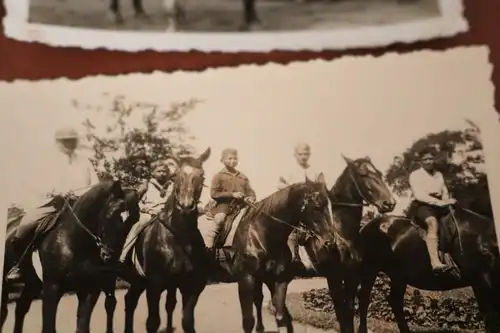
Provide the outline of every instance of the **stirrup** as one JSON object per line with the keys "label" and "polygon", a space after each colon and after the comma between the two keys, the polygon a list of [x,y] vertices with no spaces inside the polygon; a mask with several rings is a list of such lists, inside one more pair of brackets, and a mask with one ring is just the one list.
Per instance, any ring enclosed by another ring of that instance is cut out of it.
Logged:
{"label": "stirrup", "polygon": [[21,271],[19,266],[16,265],[11,268],[6,276],[6,280],[10,281],[19,279],[21,276]]}

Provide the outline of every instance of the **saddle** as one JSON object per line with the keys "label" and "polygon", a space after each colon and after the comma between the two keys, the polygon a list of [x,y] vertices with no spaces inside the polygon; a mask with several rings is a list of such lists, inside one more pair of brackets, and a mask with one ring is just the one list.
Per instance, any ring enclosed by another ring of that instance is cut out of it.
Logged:
{"label": "saddle", "polygon": [[243,208],[238,205],[231,205],[231,213],[227,215],[222,230],[219,234],[215,239],[214,241],[214,245],[216,248],[220,248],[224,247],[225,244],[230,233],[233,229],[233,225],[236,219],[240,214]]}
{"label": "saddle", "polygon": [[56,226],[60,216],[67,207],[66,204],[70,207],[74,207],[75,204],[78,199],[77,197],[69,195],[66,196],[56,195],[47,203],[40,207],[55,207],[55,212],[48,214],[40,219],[35,232],[35,237],[39,238],[44,236]]}

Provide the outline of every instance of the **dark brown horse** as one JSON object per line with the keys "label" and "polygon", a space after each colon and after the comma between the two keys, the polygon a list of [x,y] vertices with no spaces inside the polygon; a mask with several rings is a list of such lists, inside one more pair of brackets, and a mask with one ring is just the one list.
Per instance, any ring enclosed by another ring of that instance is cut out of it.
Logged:
{"label": "dark brown horse", "polygon": [[[38,251],[43,270],[43,283],[38,277],[33,265],[31,258],[26,258],[21,265],[21,275],[24,288],[16,304],[16,316],[14,333],[22,333],[24,320],[34,298],[38,297],[43,289],[42,305],[43,317],[42,333],[56,333],[56,317],[58,304],[65,291],[76,291],[79,301],[77,317],[77,333],[88,333],[91,314],[100,293],[104,286],[101,284],[102,268],[113,260],[120,246],[123,224],[119,215],[126,209],[124,192],[119,181],[102,181],[90,189],[73,203],[69,204],[66,198],[57,197],[49,204],[54,205],[60,212],[57,222],[33,245]],[[6,240],[5,262],[3,275],[4,287],[2,291],[2,326],[7,314],[7,300],[11,285],[5,281],[6,274],[20,255],[16,250],[21,244],[12,247],[12,231]],[[21,241],[28,243],[31,239]]]}
{"label": "dark brown horse", "polygon": [[239,297],[242,313],[242,326],[245,333],[251,333],[255,324],[255,319],[253,315],[254,304],[257,311],[257,332],[265,332],[262,323],[262,288],[265,283],[271,293],[276,312],[275,316],[279,331],[293,332],[292,319],[285,304],[288,284],[294,278],[294,274],[291,263],[291,254],[287,245],[287,238],[293,230],[302,230],[318,240],[321,246],[329,247],[334,238],[333,227],[329,210],[328,191],[325,184],[322,173],[315,182],[309,181],[299,184],[294,184],[271,195],[250,207],[242,218],[236,230],[232,246],[231,272],[238,284]]}
{"label": "dark brown horse", "polygon": [[[117,302],[115,295],[117,278],[120,272],[114,269],[113,264],[103,270],[99,279],[101,282],[101,288],[105,296],[106,324],[106,333],[114,333],[114,314]],[[114,218],[119,220],[113,223],[123,223],[123,229],[117,232],[121,235],[118,249],[121,249],[124,243],[126,234],[130,231],[131,227],[140,219],[140,210],[139,203],[146,191],[148,187],[139,187],[137,190],[133,188],[124,188],[125,198],[125,202],[128,215],[124,221],[121,216],[115,216]]]}
{"label": "dark brown horse", "polygon": [[468,209],[458,207],[440,221],[440,250],[444,253],[448,253],[459,269],[460,274],[444,274],[436,275],[432,273],[429,257],[422,235],[423,230],[408,218],[396,216],[387,216],[376,218],[368,223],[361,229],[360,236],[366,250],[363,260],[363,277],[359,295],[360,317],[359,333],[367,333],[367,314],[372,287],[379,272],[383,272],[389,276],[391,283],[391,291],[388,299],[400,331],[406,333],[410,332],[403,312],[403,300],[407,285],[426,290],[442,291],[471,286],[474,292],[488,332],[500,332],[500,264],[497,239],[493,220]]}
{"label": "dark brown horse", "polygon": [[150,224],[143,229],[138,238],[130,255],[137,259],[144,273],[144,278],[138,275],[129,279],[131,285],[125,297],[125,333],[133,332],[134,313],[140,296],[145,290],[148,304],[148,316],[146,324],[147,333],[156,333],[160,325],[159,303],[162,292],[167,290],[167,302],[166,306],[168,321],[168,330],[172,331],[172,317],[176,302],[176,292],[178,288],[182,295],[183,311],[182,326],[185,333],[195,333],[194,320],[194,312],[199,296],[207,284],[208,272],[208,257],[202,237],[198,227],[198,204],[204,184],[204,176],[203,163],[211,156],[208,148],[199,158],[187,157],[179,159],[177,172],[174,178],[173,191],[167,200],[163,211],[151,220]]}
{"label": "dark brown horse", "polygon": [[340,325],[340,332],[354,332],[354,302],[358,284],[359,268],[363,246],[359,238],[359,232],[364,206],[369,205],[375,206],[380,213],[392,211],[395,205],[395,201],[388,187],[384,181],[382,173],[374,166],[368,157],[354,160],[344,157],[347,166],[339,177],[329,193],[336,237],[334,244],[328,249],[321,246],[317,239],[306,237],[303,245],[318,275],[326,277],[331,297],[335,306],[336,315]]}

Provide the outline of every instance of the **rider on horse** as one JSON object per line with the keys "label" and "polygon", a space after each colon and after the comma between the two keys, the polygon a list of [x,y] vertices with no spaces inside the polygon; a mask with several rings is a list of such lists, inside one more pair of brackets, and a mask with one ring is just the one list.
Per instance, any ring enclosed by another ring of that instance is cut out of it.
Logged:
{"label": "rider on horse", "polygon": [[147,191],[142,200],[141,214],[138,222],[134,224],[126,238],[122,252],[119,261],[124,264],[128,253],[135,243],[135,241],[140,233],[152,218],[163,210],[164,205],[172,190],[172,176],[175,172],[174,168],[174,164],[168,162],[167,160],[163,161],[156,161],[153,166],[152,177],[146,185],[147,187]]}
{"label": "rider on horse", "polygon": [[215,240],[224,228],[227,216],[234,214],[236,210],[244,209],[246,202],[254,203],[256,200],[256,195],[250,184],[249,179],[242,173],[236,169],[238,162],[238,154],[236,149],[229,148],[222,150],[221,161],[225,167],[213,177],[211,187],[211,197],[215,200],[215,204],[212,208],[211,212],[214,217],[213,227],[208,235],[206,245],[208,249],[215,252],[214,243]]}
{"label": "rider on horse", "polygon": [[[309,144],[305,143],[300,143],[295,146],[294,155],[297,163],[293,165],[293,169],[284,177],[280,177],[278,185],[279,190],[296,183],[304,182],[308,179],[313,180],[317,179],[319,174],[314,168],[310,166],[309,161],[311,154],[311,149]],[[300,260],[298,252],[299,249],[298,244],[298,236],[296,231],[293,231],[290,235],[288,241],[288,245],[292,254],[292,261],[296,261]]]}
{"label": "rider on horse", "polygon": [[[52,186],[56,187],[50,195],[39,193],[34,193],[37,197],[24,208],[26,213],[24,215],[13,239],[14,246],[18,245],[24,239],[34,232],[33,239],[38,236],[37,228],[43,218],[51,216],[56,219],[56,208],[52,206],[44,206],[51,200],[54,195],[67,195],[78,196],[83,194],[93,185],[97,184],[99,181],[96,173],[88,158],[80,155],[77,151],[79,141],[78,134],[74,128],[68,127],[57,130],[55,136],[57,150],[53,159],[49,159],[53,168],[57,164],[57,169],[52,171],[58,178]],[[20,276],[20,270],[19,266],[22,262],[18,262],[11,270],[7,276],[7,280],[17,280]],[[28,252],[32,249],[21,249]]]}
{"label": "rider on horse", "polygon": [[409,181],[413,199],[407,214],[419,223],[424,223],[427,227],[426,243],[433,271],[438,272],[447,270],[452,267],[441,262],[438,253],[438,231],[440,219],[446,215],[449,211],[449,207],[455,204],[456,200],[451,198],[442,174],[436,170],[435,159],[435,152],[431,149],[424,149],[419,154],[421,167],[410,174]]}

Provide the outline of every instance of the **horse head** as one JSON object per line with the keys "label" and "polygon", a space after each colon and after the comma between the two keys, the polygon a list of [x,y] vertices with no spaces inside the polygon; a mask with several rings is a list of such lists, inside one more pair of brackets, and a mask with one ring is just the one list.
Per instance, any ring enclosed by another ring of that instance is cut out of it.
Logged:
{"label": "horse head", "polygon": [[211,151],[209,147],[207,150],[197,158],[191,157],[178,158],[178,167],[174,177],[174,191],[176,208],[183,214],[190,214],[198,210],[198,205],[204,185],[205,176],[204,175],[203,163],[209,158]]}
{"label": "horse head", "polygon": [[367,203],[375,206],[381,214],[393,211],[396,204],[396,202],[389,188],[384,180],[383,174],[374,166],[369,157],[361,158],[353,160],[342,155],[347,164],[346,171],[354,186],[355,193],[352,195],[359,197]]}
{"label": "horse head", "polygon": [[316,180],[312,181],[308,179],[306,181],[301,187],[302,191],[299,199],[300,203],[299,221],[303,225],[310,235],[315,237],[324,245],[329,247],[335,239],[335,233],[333,229],[333,224],[329,200],[329,195],[325,180],[323,173],[321,173]]}
{"label": "horse head", "polygon": [[123,226],[121,215],[127,208],[125,193],[121,186],[121,182],[117,180],[105,180],[94,186],[81,197],[75,206],[75,211],[77,215],[81,215],[77,213],[83,209],[99,214],[94,217],[90,217],[93,221],[86,222],[82,220],[82,223],[92,223],[95,220],[97,224],[96,228],[83,225],[84,229],[94,240],[99,248],[100,259],[104,262],[108,262],[113,258],[113,254],[119,249]]}

